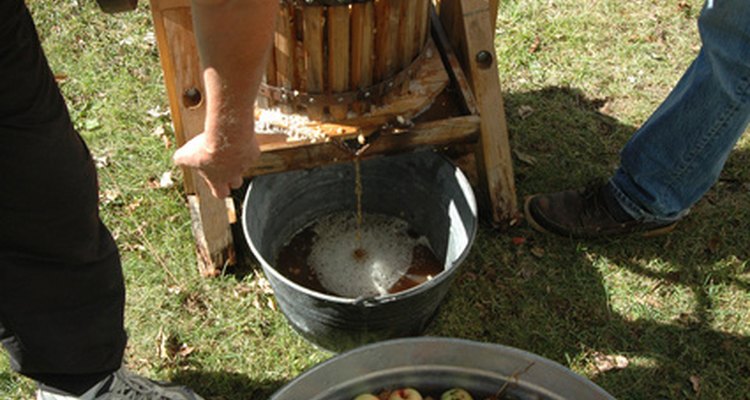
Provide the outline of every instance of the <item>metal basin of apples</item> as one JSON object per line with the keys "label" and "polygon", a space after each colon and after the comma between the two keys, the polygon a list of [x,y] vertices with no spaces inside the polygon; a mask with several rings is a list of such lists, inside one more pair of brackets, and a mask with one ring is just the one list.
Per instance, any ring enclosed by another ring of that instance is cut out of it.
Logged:
{"label": "metal basin of apples", "polygon": [[605,400],[615,400],[612,396],[592,382],[557,363],[525,351],[505,346],[451,338],[422,337],[391,340],[361,347],[339,355],[308,370],[275,393],[270,400],[352,400],[365,393],[376,394],[384,390],[393,390],[401,388],[415,388],[422,394],[439,399],[441,393],[454,388],[462,388],[472,395],[475,400],[491,399],[538,400],[546,399]]}

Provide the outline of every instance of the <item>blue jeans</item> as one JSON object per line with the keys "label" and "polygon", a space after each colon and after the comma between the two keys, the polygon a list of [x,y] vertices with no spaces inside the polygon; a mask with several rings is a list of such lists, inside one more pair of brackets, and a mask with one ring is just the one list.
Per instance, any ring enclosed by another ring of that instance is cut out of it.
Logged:
{"label": "blue jeans", "polygon": [[666,99],[622,149],[620,165],[609,183],[612,192],[628,214],[643,221],[674,221],[684,216],[693,204],[699,200],[716,181],[732,149],[750,122],[750,0],[709,0],[703,9],[698,24],[702,45],[698,56]]}

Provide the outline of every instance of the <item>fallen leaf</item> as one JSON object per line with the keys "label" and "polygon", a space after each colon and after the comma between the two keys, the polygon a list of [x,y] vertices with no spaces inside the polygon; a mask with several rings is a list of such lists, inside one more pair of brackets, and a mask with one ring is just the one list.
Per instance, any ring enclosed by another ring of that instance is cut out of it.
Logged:
{"label": "fallen leaf", "polygon": [[182,292],[182,288],[180,286],[176,285],[172,285],[167,288],[168,293],[174,295],[179,294]]}
{"label": "fallen leaf", "polygon": [[164,135],[165,135],[166,131],[164,127],[160,125],[159,125],[155,127],[152,133],[153,136],[160,137]]}
{"label": "fallen leaf", "polygon": [[531,166],[535,165],[537,161],[535,157],[519,151],[517,150],[513,150],[513,154],[518,158],[518,160],[526,164]]}
{"label": "fallen leaf", "polygon": [[135,41],[135,40],[131,35],[120,40],[118,44],[121,46],[128,45],[132,45]]}
{"label": "fallen leaf", "polygon": [[266,294],[273,294],[273,290],[271,287],[269,282],[265,277],[259,276],[257,279],[252,282],[252,286],[253,286],[258,289],[261,293]]}
{"label": "fallen leaf", "polygon": [[104,205],[107,205],[116,202],[120,197],[120,192],[116,190],[110,189],[106,189],[100,192],[100,203]]}
{"label": "fallen leaf", "polygon": [[525,119],[527,118],[535,112],[534,108],[528,105],[522,105],[517,109],[517,113],[518,115],[521,119]]}
{"label": "fallen leaf", "polygon": [[169,134],[167,134],[167,131],[164,126],[158,125],[160,126],[156,126],[152,132],[152,135],[159,138],[163,141],[165,148],[169,149],[173,146],[172,145],[171,139]]}
{"label": "fallen leaf", "polygon": [[84,122],[84,128],[87,130],[95,130],[102,126],[99,120],[95,118],[90,118],[92,119],[86,119]]}
{"label": "fallen leaf", "polygon": [[145,34],[143,38],[143,41],[150,45],[156,45],[156,36],[154,32],[149,32]]}
{"label": "fallen leaf", "polygon": [[535,257],[540,258],[544,257],[545,253],[545,250],[542,248],[537,246],[533,246],[530,251]]}
{"label": "fallen leaf", "polygon": [[172,172],[170,171],[166,171],[168,172],[163,173],[159,181],[159,187],[162,188],[170,188],[174,186],[174,182],[172,178]]}
{"label": "fallen leaf", "polygon": [[152,176],[153,177],[149,177],[147,181],[147,186],[151,189],[155,189],[159,188],[159,182],[157,178]]}
{"label": "fallen leaf", "polygon": [[700,394],[701,388],[701,379],[700,377],[696,375],[692,375],[689,379],[691,383],[693,391],[697,394]]}
{"label": "fallen leaf", "polygon": [[525,243],[526,243],[527,239],[523,237],[513,237],[512,239],[512,243],[517,246],[522,245]]}
{"label": "fallen leaf", "polygon": [[167,359],[167,336],[164,332],[161,326],[158,333],[156,337],[157,345],[157,356],[162,359]]}
{"label": "fallen leaf", "polygon": [[541,41],[540,37],[537,35],[536,37],[535,35],[534,41],[530,47],[529,50],[530,53],[536,53],[540,49]]}
{"label": "fallen leaf", "polygon": [[68,80],[68,75],[63,73],[56,73],[54,76],[55,81],[58,83],[62,83]]}
{"label": "fallen leaf", "polygon": [[105,155],[98,156],[94,155],[93,158],[96,168],[99,169],[104,168],[110,165],[110,160],[109,156]]}
{"label": "fallen leaf", "polygon": [[158,118],[167,116],[170,114],[169,110],[162,110],[160,106],[157,106],[148,110],[147,109],[147,114],[153,118]]}
{"label": "fallen leaf", "polygon": [[629,364],[629,360],[625,357],[621,355],[606,355],[602,353],[596,352],[594,354],[594,358],[593,362],[596,367],[600,372],[604,372],[612,370],[622,369],[626,368]]}
{"label": "fallen leaf", "polygon": [[131,212],[135,211],[138,207],[139,208],[142,203],[143,200],[140,198],[138,198],[126,206],[127,210]]}
{"label": "fallen leaf", "polygon": [[172,171],[167,171],[160,176],[162,177],[157,178],[153,176],[148,178],[147,185],[150,189],[163,189],[170,188],[174,186],[174,182],[172,178]]}
{"label": "fallen leaf", "polygon": [[188,356],[192,353],[193,353],[195,349],[185,343],[181,343],[176,353],[176,357],[177,356],[184,358]]}

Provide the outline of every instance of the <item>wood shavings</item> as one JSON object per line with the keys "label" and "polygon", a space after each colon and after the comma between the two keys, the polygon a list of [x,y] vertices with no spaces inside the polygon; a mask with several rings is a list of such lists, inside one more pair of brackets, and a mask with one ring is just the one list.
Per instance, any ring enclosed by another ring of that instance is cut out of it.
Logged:
{"label": "wood shavings", "polygon": [[287,136],[287,141],[303,141],[308,140],[313,142],[324,141],[328,138],[318,127],[319,123],[310,119],[303,115],[293,114],[286,114],[277,109],[263,109],[256,118],[255,129],[256,133],[261,134],[283,134]]}

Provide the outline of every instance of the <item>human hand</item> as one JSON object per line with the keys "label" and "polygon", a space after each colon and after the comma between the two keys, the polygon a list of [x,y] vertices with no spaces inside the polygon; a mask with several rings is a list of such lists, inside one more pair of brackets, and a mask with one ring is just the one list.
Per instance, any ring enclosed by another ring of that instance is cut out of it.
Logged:
{"label": "human hand", "polygon": [[253,133],[232,138],[231,141],[216,139],[220,135],[211,135],[204,132],[194,137],[177,150],[173,157],[174,163],[179,166],[194,168],[202,178],[206,181],[214,196],[221,199],[229,196],[230,190],[239,188],[243,182],[243,174],[260,156],[260,149],[256,138]]}

